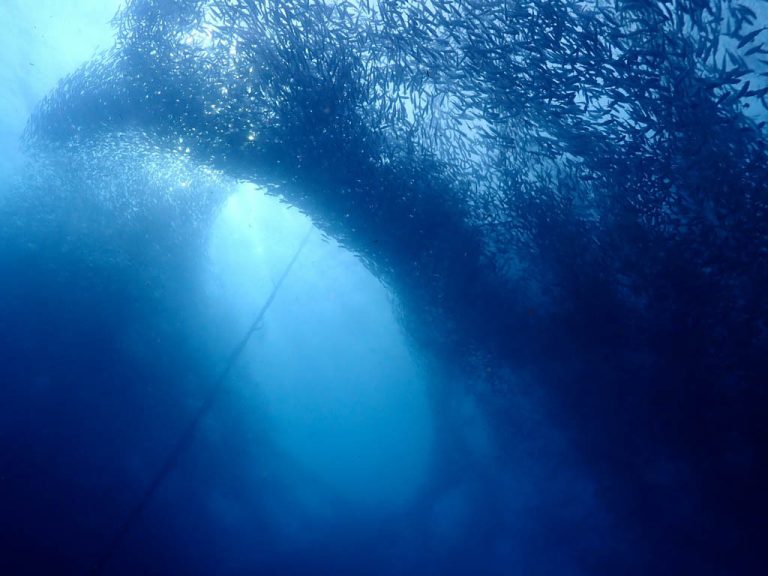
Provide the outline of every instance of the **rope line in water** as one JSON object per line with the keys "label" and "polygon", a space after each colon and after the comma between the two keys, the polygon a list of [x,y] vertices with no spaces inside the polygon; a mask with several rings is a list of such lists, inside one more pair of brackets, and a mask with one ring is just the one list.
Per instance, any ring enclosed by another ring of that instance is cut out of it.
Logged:
{"label": "rope line in water", "polygon": [[149,504],[155,493],[176,465],[180,456],[191,441],[197,427],[213,406],[224,384],[247,345],[251,337],[258,328],[281,287],[310,238],[312,231],[311,226],[281,275],[247,331],[229,355],[227,363],[204,400],[169,452],[160,468],[142,494],[140,498],[121,524],[91,572],[94,576],[102,574],[119,549],[128,534]]}

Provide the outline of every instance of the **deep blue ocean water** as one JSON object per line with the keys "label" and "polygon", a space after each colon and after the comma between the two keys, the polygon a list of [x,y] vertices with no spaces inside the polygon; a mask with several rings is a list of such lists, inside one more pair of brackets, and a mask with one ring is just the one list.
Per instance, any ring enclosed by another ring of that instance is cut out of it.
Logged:
{"label": "deep blue ocean water", "polygon": [[0,574],[276,574],[466,575],[763,574],[767,568],[768,300],[768,155],[766,149],[768,8],[756,0],[553,1],[130,0],[1,1],[6,31],[0,41]]}

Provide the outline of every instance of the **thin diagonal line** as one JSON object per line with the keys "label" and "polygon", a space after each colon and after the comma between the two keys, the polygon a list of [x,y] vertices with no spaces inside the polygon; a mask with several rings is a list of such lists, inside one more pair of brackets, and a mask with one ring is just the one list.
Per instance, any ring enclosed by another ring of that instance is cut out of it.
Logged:
{"label": "thin diagonal line", "polygon": [[166,457],[162,465],[143,492],[140,498],[121,524],[91,572],[94,575],[102,574],[139,518],[150,503],[155,493],[176,465],[180,456],[191,441],[197,427],[213,406],[223,386],[253,334],[257,329],[274,300],[281,287],[307,243],[312,233],[311,227],[303,239],[247,331],[232,351],[224,368],[212,386],[208,394],[189,423],[182,432]]}

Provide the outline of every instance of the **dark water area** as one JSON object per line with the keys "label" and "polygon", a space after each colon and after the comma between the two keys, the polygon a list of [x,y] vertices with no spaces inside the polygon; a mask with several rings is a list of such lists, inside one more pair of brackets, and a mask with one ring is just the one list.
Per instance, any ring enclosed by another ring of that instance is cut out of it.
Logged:
{"label": "dark water area", "polygon": [[768,461],[768,153],[765,146],[768,115],[768,9],[758,0],[540,1],[133,0],[112,6],[81,0],[65,11],[55,2],[7,3],[7,21],[17,23],[2,41],[0,160],[0,574],[464,574],[499,575],[764,574],[768,568]]}

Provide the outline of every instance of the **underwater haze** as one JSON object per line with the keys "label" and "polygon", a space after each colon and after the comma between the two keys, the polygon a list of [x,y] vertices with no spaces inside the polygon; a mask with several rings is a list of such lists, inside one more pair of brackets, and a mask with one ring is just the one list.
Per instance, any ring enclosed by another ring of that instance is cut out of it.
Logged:
{"label": "underwater haze", "polygon": [[738,0],[0,0],[6,30],[0,40],[0,574],[551,575],[768,574],[768,195],[768,2]]}

